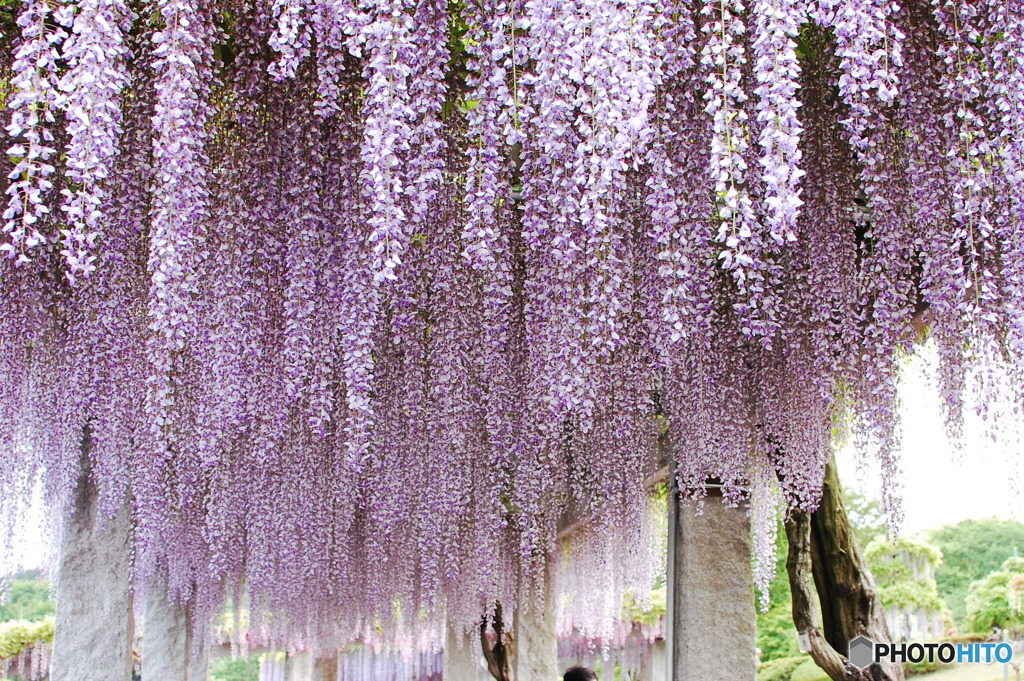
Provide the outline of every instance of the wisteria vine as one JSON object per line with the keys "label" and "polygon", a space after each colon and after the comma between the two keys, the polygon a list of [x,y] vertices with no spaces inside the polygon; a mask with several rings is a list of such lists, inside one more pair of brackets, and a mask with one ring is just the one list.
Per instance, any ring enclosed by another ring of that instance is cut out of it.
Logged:
{"label": "wisteria vine", "polygon": [[[97,482],[104,514],[132,503],[139,579],[159,578],[200,616],[245,600],[256,638],[273,643],[363,641],[382,621],[402,628],[445,611],[453,625],[470,631],[499,604],[510,613],[550,578],[566,594],[582,587],[577,565],[557,555],[567,517],[588,529],[569,540],[569,557],[610,556],[596,577],[607,596],[565,616],[586,637],[612,637],[619,595],[651,578],[649,482],[672,461],[682,493],[698,499],[712,480],[751,511],[759,582],[771,566],[778,507],[814,508],[835,430],[850,429],[884,469],[887,486],[898,481],[898,363],[924,331],[938,343],[944,415],[951,435],[961,436],[965,395],[1024,397],[1024,5],[1014,0],[318,0],[24,0],[0,42],[9,144],[0,283],[0,497],[24,497],[41,477],[52,503],[65,511],[82,464]],[[898,520],[896,487],[886,487],[886,509]]]}

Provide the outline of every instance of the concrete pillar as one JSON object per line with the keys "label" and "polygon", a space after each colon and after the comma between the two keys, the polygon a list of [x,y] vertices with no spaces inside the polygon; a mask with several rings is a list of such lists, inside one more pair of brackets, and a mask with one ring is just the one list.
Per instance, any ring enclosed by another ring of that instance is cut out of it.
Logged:
{"label": "concrete pillar", "polygon": [[283,660],[278,660],[274,654],[265,656],[260,659],[260,668],[259,681],[283,681],[285,678],[286,664]]}
{"label": "concrete pillar", "polygon": [[51,681],[130,681],[132,669],[131,647],[134,634],[131,594],[129,590],[131,543],[131,516],[127,503],[113,519],[97,518],[98,491],[89,478],[88,452],[91,445],[87,435],[82,448],[83,453],[72,518],[65,521],[59,554],[57,577],[55,631],[50,676]]}
{"label": "concrete pillar", "polygon": [[710,489],[704,502],[703,515],[698,517],[692,504],[683,501],[678,510],[674,555],[673,661],[674,681],[754,681],[756,677],[756,646],[754,590],[751,569],[751,549],[749,519],[744,508],[727,507],[717,489]]}
{"label": "concrete pillar", "polygon": [[666,648],[664,639],[658,638],[650,644],[647,654],[642,656],[640,666],[638,677],[638,681],[665,681],[667,668],[666,667],[665,650]]}
{"label": "concrete pillar", "polygon": [[145,610],[143,631],[142,676],[144,681],[156,680],[163,681],[207,681],[209,655],[205,646],[194,649],[187,613],[178,604],[171,601],[163,583],[158,579],[150,586]]}
{"label": "concrete pillar", "polygon": [[444,656],[443,681],[477,681],[478,658],[482,655],[478,638],[465,634],[457,633],[453,627],[448,626]]}
{"label": "concrete pillar", "polygon": [[665,681],[667,672],[666,663],[666,643],[664,639],[658,638],[651,644],[650,661],[650,681]]}
{"label": "concrete pillar", "polygon": [[557,653],[557,624],[551,584],[551,571],[549,566],[544,582],[544,593],[542,602],[543,612],[538,614],[536,600],[525,593],[521,594],[519,606],[515,614],[513,633],[514,637],[513,666],[516,681],[557,681],[562,670],[559,669]]}
{"label": "concrete pillar", "polygon": [[311,681],[313,672],[313,658],[308,652],[302,651],[288,655],[285,664],[285,681]]}
{"label": "concrete pillar", "polygon": [[286,660],[284,677],[285,681],[336,681],[338,672],[338,664],[336,656],[328,658],[317,658],[307,651],[301,651],[289,655]]}
{"label": "concrete pillar", "polygon": [[209,677],[210,657],[210,651],[208,646],[202,645],[197,651],[192,648],[190,637],[189,644],[189,662],[187,670],[187,681],[207,681]]}

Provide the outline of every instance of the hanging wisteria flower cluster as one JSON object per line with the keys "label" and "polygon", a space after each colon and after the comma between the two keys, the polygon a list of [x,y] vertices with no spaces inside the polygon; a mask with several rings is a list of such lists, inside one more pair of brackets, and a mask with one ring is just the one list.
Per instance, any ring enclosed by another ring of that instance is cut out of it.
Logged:
{"label": "hanging wisteria flower cluster", "polygon": [[[443,674],[443,652],[437,650],[419,651],[403,654],[393,652],[375,651],[362,646],[358,646],[347,650],[337,651],[337,681],[441,681]],[[270,653],[260,658],[259,681],[285,681],[289,678],[288,667],[295,662]]]}
{"label": "hanging wisteria flower cluster", "polygon": [[654,623],[620,622],[609,639],[594,639],[575,632],[560,634],[558,641],[559,667],[566,669],[575,665],[581,665],[594,669],[603,668],[609,676],[614,672],[625,678],[640,678],[645,670],[650,669],[661,661],[656,656],[656,648],[661,647],[664,651],[665,639],[664,615]]}
{"label": "hanging wisteria flower cluster", "polygon": [[[566,516],[592,522],[582,555],[616,538],[615,561],[601,578],[611,594],[650,573],[644,481],[672,459],[682,491],[698,498],[712,479],[735,501],[752,494],[759,555],[771,552],[778,504],[815,507],[835,426],[849,423],[895,480],[898,362],[925,326],[939,344],[945,415],[954,436],[973,375],[984,396],[1001,380],[1020,398],[1024,326],[1024,5],[1013,0],[200,0],[28,0],[1,24],[9,145],[0,284],[0,498],[25,495],[40,476],[54,504],[65,511],[81,464],[90,466],[108,516],[128,500],[134,509],[137,575],[167,574],[171,591],[202,614],[245,599],[264,638],[315,641],[440,612],[468,630],[499,603],[512,612],[525,582],[544,580]],[[579,613],[577,626],[600,636],[619,604],[609,601]]]}

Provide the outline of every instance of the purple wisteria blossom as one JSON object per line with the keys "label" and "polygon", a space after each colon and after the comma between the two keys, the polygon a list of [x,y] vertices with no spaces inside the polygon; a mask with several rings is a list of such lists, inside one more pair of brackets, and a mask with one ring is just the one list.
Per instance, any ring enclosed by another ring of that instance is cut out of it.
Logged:
{"label": "purple wisteria blossom", "polygon": [[25,4],[18,18],[18,24],[22,30],[22,40],[14,56],[11,83],[13,94],[7,106],[13,111],[6,129],[15,142],[7,154],[15,161],[7,176],[11,181],[7,189],[10,199],[4,214],[4,232],[9,235],[9,242],[0,245],[1,250],[18,264],[29,262],[32,250],[48,241],[41,231],[42,222],[50,212],[46,195],[53,186],[52,176],[56,169],[50,161],[56,151],[53,127],[56,111],[64,104],[58,81],[60,46],[67,34],[63,27],[73,9],[67,6],[61,7],[56,17],[46,1]]}
{"label": "purple wisteria blossom", "polygon": [[125,63],[127,48],[123,41],[122,28],[131,26],[132,18],[125,3],[114,0],[83,0],[76,5],[74,16],[67,28],[69,36],[63,45],[63,54],[70,67],[58,85],[68,95],[64,104],[69,138],[66,158],[67,178],[71,186],[62,190],[64,201],[62,208],[68,219],[68,228],[62,230],[62,254],[66,259],[69,278],[94,272],[94,256],[89,253],[100,231],[103,217],[102,203],[106,195],[103,185],[110,174],[110,167],[117,154],[121,129],[121,92],[128,80]]}
{"label": "purple wisteria blossom", "polygon": [[950,437],[960,439],[971,404],[997,422],[1003,402],[1020,405],[1024,389],[1024,6],[1011,0],[186,0],[24,0],[14,34],[0,38],[0,68],[8,85],[8,200],[0,252],[0,525],[16,522],[38,480],[53,508],[69,513],[82,464],[88,467],[107,517],[130,498],[136,524],[132,548],[140,593],[157,578],[203,623],[231,604],[251,614],[235,645],[431,647],[444,619],[464,633],[542,602],[545,583],[558,590],[562,619],[589,640],[615,640],[622,594],[649,586],[658,573],[651,488],[673,464],[681,494],[700,503],[712,479],[752,513],[755,577],[763,591],[773,568],[777,512],[815,508],[836,437],[848,437],[884,470],[884,508],[899,522],[899,364],[926,337],[937,346],[942,412]]}

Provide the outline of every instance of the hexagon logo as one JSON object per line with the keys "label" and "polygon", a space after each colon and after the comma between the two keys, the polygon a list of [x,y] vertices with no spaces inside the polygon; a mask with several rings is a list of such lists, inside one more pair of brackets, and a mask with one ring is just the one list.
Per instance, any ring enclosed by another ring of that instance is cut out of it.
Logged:
{"label": "hexagon logo", "polygon": [[859,636],[849,641],[849,651],[848,658],[853,666],[860,670],[864,669],[871,665],[874,661],[874,644],[871,640],[864,636]]}

